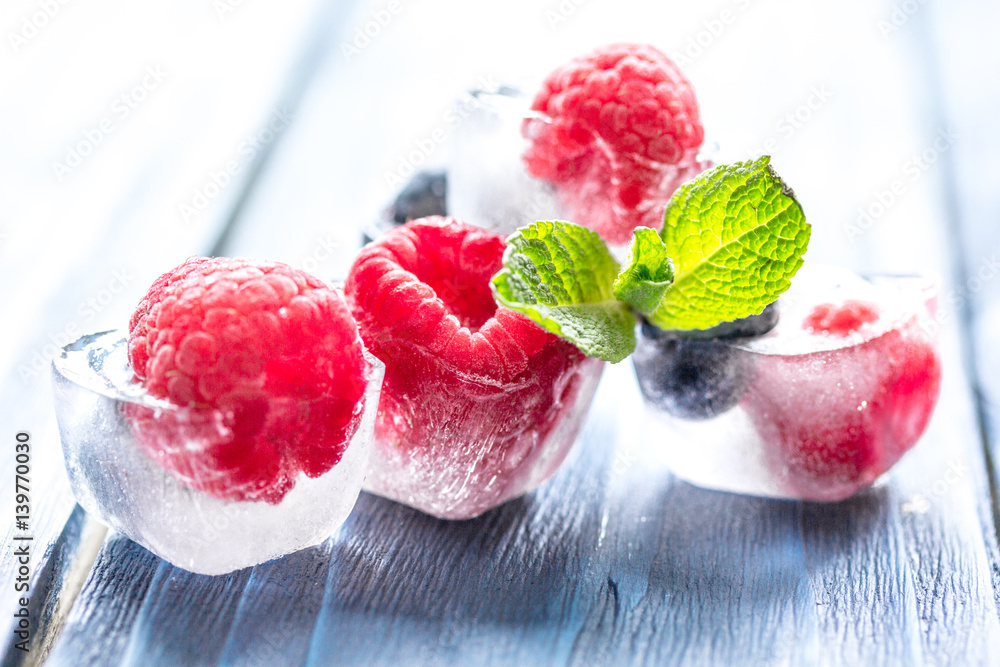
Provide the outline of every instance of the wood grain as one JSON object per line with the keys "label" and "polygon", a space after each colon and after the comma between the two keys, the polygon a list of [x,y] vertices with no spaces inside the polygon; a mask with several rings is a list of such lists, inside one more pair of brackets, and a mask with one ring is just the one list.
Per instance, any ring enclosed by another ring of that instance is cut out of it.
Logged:
{"label": "wood grain", "polygon": [[[122,662],[129,642],[130,635],[161,561],[147,550],[121,535],[113,534],[106,541],[91,570],[91,574],[84,587],[84,593],[78,599],[55,648],[50,655],[49,664],[95,665],[118,664]],[[95,628],[100,628],[100,634],[95,634]]]}

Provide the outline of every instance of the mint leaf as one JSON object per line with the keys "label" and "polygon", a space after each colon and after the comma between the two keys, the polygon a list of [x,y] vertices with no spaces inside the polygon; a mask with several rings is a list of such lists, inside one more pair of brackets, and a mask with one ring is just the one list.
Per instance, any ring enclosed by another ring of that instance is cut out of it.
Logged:
{"label": "mint leaf", "polygon": [[597,233],[573,223],[558,221],[539,221],[519,230],[509,237],[503,259],[503,269],[491,279],[494,298],[500,304],[524,314],[547,330],[573,343],[585,354],[615,363],[627,357],[635,348],[634,317],[628,305],[615,299],[611,287],[620,268]]}
{"label": "mint leaf", "polygon": [[673,265],[667,254],[666,247],[657,232],[653,229],[640,227],[635,229],[633,239],[626,258],[627,268],[620,273],[613,284],[613,290],[615,297],[634,306],[641,312],[654,311],[674,279]]}
{"label": "mint leaf", "polygon": [[[810,228],[794,195],[769,165],[770,157],[765,155],[757,160],[718,166],[678,188],[668,204],[662,236],[666,253],[673,261],[674,281],[660,296],[658,303],[651,304],[650,299],[630,297],[629,301],[658,327],[672,329],[705,329],[726,321],[759,313],[790,286],[790,279],[800,267],[810,235]],[[623,276],[630,275],[636,261],[633,256],[633,263],[623,271]]]}

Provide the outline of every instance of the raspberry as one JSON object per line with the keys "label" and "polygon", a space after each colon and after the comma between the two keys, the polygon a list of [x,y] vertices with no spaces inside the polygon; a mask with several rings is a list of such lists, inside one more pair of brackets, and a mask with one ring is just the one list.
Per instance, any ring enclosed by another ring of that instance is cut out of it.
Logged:
{"label": "raspberry", "polygon": [[[387,344],[400,342],[408,346],[420,347],[446,360],[458,371],[486,381],[506,382],[524,372],[529,357],[547,343],[559,340],[510,310],[497,308],[489,286],[490,278],[500,270],[505,245],[502,236],[446,218],[431,217],[418,220],[386,234],[359,254],[351,270],[345,290],[366,343],[373,352]],[[519,336],[515,342],[508,338],[511,332]]]}
{"label": "raspberry", "polygon": [[375,452],[365,488],[446,518],[468,518],[532,488],[553,473],[572,445],[577,430],[565,416],[590,397],[581,387],[588,360],[574,346],[546,332],[521,315],[494,304],[489,279],[502,267],[503,237],[444,217],[418,219],[388,232],[361,251],[349,273],[345,290],[367,347],[387,365],[375,431]]}
{"label": "raspberry", "polygon": [[573,60],[549,74],[531,107],[545,118],[528,118],[522,129],[530,144],[523,158],[530,174],[554,184],[563,207],[571,220],[589,226],[614,244],[627,243],[635,226],[661,227],[667,201],[677,186],[706,168],[695,157],[704,135],[692,86],[672,61],[651,45],[613,44]]}
{"label": "raspberry", "polygon": [[279,502],[292,487],[299,472],[317,478],[338,462],[359,424],[368,372],[357,328],[343,299],[318,279],[280,263],[224,258],[199,258],[187,262],[159,277],[139,304],[129,324],[129,356],[133,371],[151,396],[166,400],[178,408],[158,412],[134,404],[129,415],[138,439],[147,453],[191,487],[222,499]]}
{"label": "raspberry", "polygon": [[847,300],[843,304],[837,305],[830,303],[821,304],[816,306],[804,322],[804,326],[816,333],[824,332],[839,336],[846,336],[857,331],[865,324],[869,324],[878,320],[878,309],[874,304],[857,300]]}
{"label": "raspberry", "polygon": [[915,320],[863,343],[829,351],[794,356],[765,355],[759,360],[755,385],[747,394],[745,408],[773,458],[773,466],[784,474],[789,492],[804,499],[831,501],[843,499],[874,482],[913,446],[927,426],[940,390],[941,368],[937,354]]}

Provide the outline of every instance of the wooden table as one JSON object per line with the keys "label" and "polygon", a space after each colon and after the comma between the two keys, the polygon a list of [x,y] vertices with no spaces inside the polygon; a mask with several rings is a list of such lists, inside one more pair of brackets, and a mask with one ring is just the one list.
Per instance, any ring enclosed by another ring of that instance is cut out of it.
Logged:
{"label": "wooden table", "polygon": [[[148,10],[117,0],[49,6],[23,0],[3,7],[8,46],[0,58],[0,257],[2,332],[3,499],[13,515],[15,433],[31,433],[31,652],[24,654],[5,642],[4,664],[647,664],[986,664],[1000,662],[998,494],[995,448],[1000,432],[1000,280],[1000,157],[997,3],[850,0],[825,5],[749,0],[688,4],[568,0],[465,3],[455,0],[170,2]],[[316,548],[223,577],[205,577],[180,571],[85,516],[68,491],[55,424],[47,365],[57,346],[83,333],[121,326],[153,278],[193,254],[241,255],[287,261],[331,280],[342,276],[358,246],[359,230],[391,196],[390,177],[412,162],[444,163],[450,142],[437,140],[463,88],[481,83],[537,78],[571,55],[616,40],[652,42],[677,58],[696,86],[706,126],[723,162],[765,152],[796,191],[814,228],[809,259],[880,272],[936,272],[942,276],[941,347],[946,371],[941,399],[927,434],[884,483],[843,503],[829,505],[766,500],[701,490],[671,476],[644,435],[638,395],[628,362],[608,369],[572,460],[542,489],[470,521],[445,522],[364,493],[344,528]],[[0,628],[13,637],[16,526],[10,517],[0,558]]]}

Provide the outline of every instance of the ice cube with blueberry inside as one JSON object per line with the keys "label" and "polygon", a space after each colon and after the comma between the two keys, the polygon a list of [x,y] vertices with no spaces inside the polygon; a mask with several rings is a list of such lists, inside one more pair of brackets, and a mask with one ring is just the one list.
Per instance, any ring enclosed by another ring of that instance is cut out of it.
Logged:
{"label": "ice cube with blueberry inside", "polygon": [[823,501],[841,500],[872,484],[916,444],[928,423],[940,390],[941,368],[934,337],[934,282],[918,277],[860,277],[845,269],[806,264],[792,281],[792,288],[777,301],[777,323],[763,334],[771,322],[759,318],[711,336],[662,331],[648,325],[640,326],[633,364],[647,406],[649,439],[678,476],[703,487],[765,496]]}
{"label": "ice cube with blueberry inside", "polygon": [[535,488],[555,472],[571,449],[599,381],[604,362],[584,356],[572,344],[546,332],[525,317],[494,303],[489,280],[501,267],[504,237],[451,219],[438,217],[417,220],[387,232],[360,252],[344,286],[366,346],[387,365],[375,431],[375,444],[365,489],[444,519],[471,518]]}
{"label": "ice cube with blueberry inside", "polygon": [[197,573],[218,574],[249,566],[322,542],[342,524],[355,504],[367,467],[382,376],[383,364],[366,352],[342,297],[311,276],[277,263],[203,259],[189,261],[158,279],[133,316],[128,333],[113,331],[84,337],[65,348],[53,364],[57,414],[66,465],[74,494],[86,511],[173,564]]}

